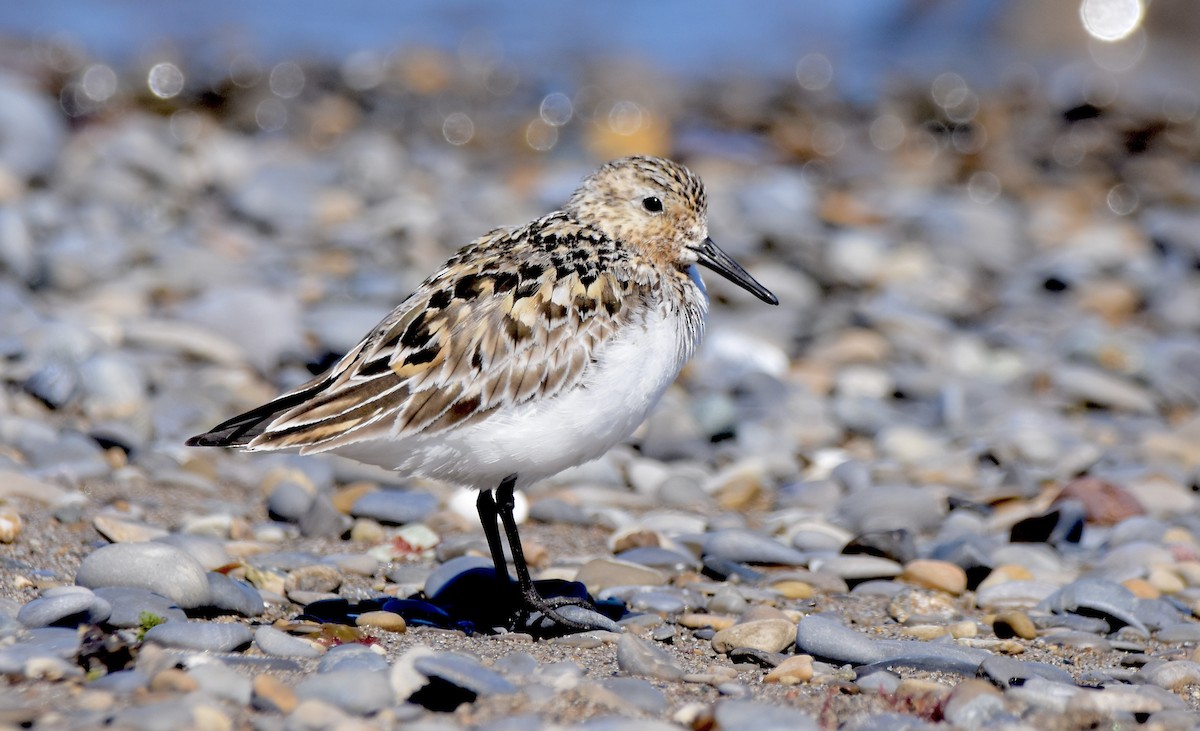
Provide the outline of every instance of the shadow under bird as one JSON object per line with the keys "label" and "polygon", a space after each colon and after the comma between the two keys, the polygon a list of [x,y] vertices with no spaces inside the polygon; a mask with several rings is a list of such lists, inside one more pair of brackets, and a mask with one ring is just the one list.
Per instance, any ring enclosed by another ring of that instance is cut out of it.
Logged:
{"label": "shadow under bird", "polygon": [[707,198],[700,179],[684,166],[665,159],[639,156],[611,161],[586,178],[561,209],[519,227],[492,231],[459,251],[325,373],[283,395],[188,440],[190,446],[234,447],[249,451],[332,452],[409,476],[434,478],[480,490],[477,507],[497,573],[511,587],[500,531],[504,529],[517,576],[515,601],[523,618],[536,613],[568,629],[590,629],[578,610],[560,611],[571,605],[589,606],[580,598],[542,598],[531,580],[513,514],[514,490],[600,456],[635,430],[695,351],[702,336],[709,301],[697,265],[708,267],[772,306],[779,300],[707,237]]}

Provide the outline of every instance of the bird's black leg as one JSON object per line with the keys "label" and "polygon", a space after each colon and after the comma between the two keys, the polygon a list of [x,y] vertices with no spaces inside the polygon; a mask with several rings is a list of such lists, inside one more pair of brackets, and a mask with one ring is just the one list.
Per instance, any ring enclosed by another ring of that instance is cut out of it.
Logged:
{"label": "bird's black leg", "polygon": [[591,608],[590,604],[580,599],[564,597],[548,600],[542,597],[534,587],[524,555],[513,512],[514,508],[514,491],[517,475],[509,475],[496,490],[496,507],[508,541],[517,575],[518,588],[527,607],[538,611],[555,623],[574,629],[585,630],[593,629],[593,626],[568,619],[556,611],[559,606],[574,605]]}
{"label": "bird's black leg", "polygon": [[511,583],[503,550],[498,522],[498,513],[495,501],[491,490],[480,490],[477,502],[477,509],[495,567],[496,577],[497,582],[503,587],[508,588]]}

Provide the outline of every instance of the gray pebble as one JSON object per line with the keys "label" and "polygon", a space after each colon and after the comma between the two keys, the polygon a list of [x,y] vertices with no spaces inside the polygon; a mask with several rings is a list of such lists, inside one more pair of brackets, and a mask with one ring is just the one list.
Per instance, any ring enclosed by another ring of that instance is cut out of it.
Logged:
{"label": "gray pebble", "polygon": [[311,484],[290,479],[282,479],[272,488],[267,500],[268,514],[275,518],[294,523],[298,523],[311,509],[316,498],[315,490]]}
{"label": "gray pebble", "polygon": [[516,687],[497,672],[484,666],[469,656],[457,653],[442,653],[437,655],[418,657],[415,661],[415,668],[428,677],[435,677],[482,696],[508,694],[516,692]]}
{"label": "gray pebble", "polygon": [[296,685],[295,690],[298,698],[320,700],[357,715],[370,715],[390,706],[396,701],[386,673],[363,667],[347,667],[311,676]]}
{"label": "gray pebble", "polygon": [[255,629],[254,636],[254,643],[264,654],[275,657],[300,658],[315,658],[326,654],[323,650],[311,643],[270,626],[264,625]]}
{"label": "gray pebble", "polygon": [[352,523],[352,519],[338,511],[326,494],[318,494],[314,499],[310,508],[299,520],[298,526],[302,535],[306,537],[337,537],[348,531]]}
{"label": "gray pebble", "polygon": [[714,707],[714,717],[717,727],[723,729],[755,729],[755,731],[819,731],[820,727],[815,718],[791,708],[756,701],[730,699],[719,701]]}
{"label": "gray pebble", "polygon": [[214,652],[231,652],[249,644],[253,638],[253,633],[250,628],[240,624],[199,621],[186,621],[184,622],[167,622],[151,628],[146,632],[145,638],[147,642],[153,642],[169,647],[191,650]]}
{"label": "gray pebble", "polygon": [[887,655],[877,641],[859,632],[848,628],[840,622],[825,616],[815,614],[802,618],[797,626],[796,639],[797,651],[839,663],[868,664],[879,662]]}
{"label": "gray pebble", "polygon": [[385,672],[389,667],[386,659],[381,655],[365,645],[357,644],[345,644],[332,647],[322,656],[317,669],[319,673],[323,673],[351,669],[361,669],[376,672]]}
{"label": "gray pebble", "polygon": [[[0,674],[19,676],[24,674],[30,661],[49,661],[57,664],[60,673],[67,675],[81,675],[82,671],[74,661],[81,644],[79,633],[73,628],[47,627],[29,630],[22,641],[0,648]],[[58,662],[68,660],[69,664]]]}
{"label": "gray pebble", "polygon": [[573,605],[565,605],[555,610],[567,620],[587,625],[594,630],[603,630],[616,633],[621,631],[621,626],[606,616],[583,606]]}
{"label": "gray pebble", "polygon": [[685,673],[672,656],[656,646],[632,634],[623,634],[618,641],[616,656],[618,667],[623,673],[635,676],[642,676],[666,680],[676,680],[683,677]]}
{"label": "gray pebble", "polygon": [[110,604],[85,587],[65,586],[46,590],[42,595],[22,607],[18,613],[17,618],[25,627],[32,628],[45,627],[61,623],[73,626],[83,623],[96,623],[106,620],[113,610]]}
{"label": "gray pebble", "polygon": [[904,529],[915,532],[936,529],[946,513],[946,500],[935,491],[905,486],[881,486],[863,489],[845,497],[838,505],[837,512],[844,525],[856,533]]}
{"label": "gray pebble", "polygon": [[1156,632],[1155,637],[1159,642],[1171,644],[1176,643],[1191,643],[1200,642],[1200,623],[1192,622],[1181,622],[1167,625]]}
{"label": "gray pebble", "polygon": [[155,702],[151,702],[123,709],[114,714],[107,725],[114,728],[129,729],[133,731],[173,731],[177,729],[192,728],[196,727],[195,704],[188,699],[173,699]]}
{"label": "gray pebble", "polygon": [[107,620],[107,624],[120,628],[133,628],[141,626],[143,613],[147,613],[168,621],[186,621],[187,616],[175,603],[163,596],[143,588],[117,586],[119,587],[103,587],[95,590],[95,594],[109,603],[111,607],[111,613]]}
{"label": "gray pebble", "polygon": [[438,499],[430,493],[412,490],[380,489],[365,494],[357,499],[349,512],[355,517],[371,518],[385,524],[404,524],[420,522],[426,519],[438,506]]}
{"label": "gray pebble", "polygon": [[117,696],[125,696],[149,687],[149,678],[143,673],[136,669],[128,669],[108,673],[88,683],[88,688],[107,691]]}
{"label": "gray pebble", "polygon": [[855,684],[865,692],[872,692],[887,695],[895,693],[901,681],[900,676],[891,671],[881,669],[866,673],[857,678]]}
{"label": "gray pebble", "polygon": [[224,663],[214,658],[204,657],[202,661],[191,663],[187,670],[188,675],[198,682],[199,689],[215,697],[243,706],[249,705],[252,694],[252,682],[250,678],[234,670]]}
{"label": "gray pebble", "polygon": [[209,571],[214,571],[230,564],[232,560],[225,548],[224,542],[216,538],[204,535],[181,533],[173,533],[154,539],[154,542],[175,546],[188,554]]}
{"label": "gray pebble", "polygon": [[729,528],[711,533],[704,539],[703,550],[704,554],[728,561],[742,563],[801,566],[808,563],[808,556],[767,536],[746,529]]}
{"label": "gray pebble", "polygon": [[846,722],[843,726],[839,727],[839,731],[940,731],[941,727],[914,716],[900,713],[880,713],[878,714],[866,714],[854,717]]}
{"label": "gray pebble", "polygon": [[903,570],[903,566],[897,562],[886,558],[861,554],[859,555],[838,555],[814,559],[809,563],[811,570],[829,573],[849,581],[897,577]]}
{"label": "gray pebble", "polygon": [[622,552],[615,557],[620,560],[666,571],[676,572],[699,569],[701,563],[695,557],[681,551],[660,547],[652,547],[648,546],[630,549]]}
{"label": "gray pebble", "polygon": [[613,677],[604,679],[601,684],[635,709],[656,716],[662,716],[668,709],[669,705],[666,695],[660,690],[647,681],[636,678]]}
{"label": "gray pebble", "polygon": [[520,678],[527,677],[540,667],[538,660],[531,653],[520,651],[509,653],[498,659],[493,665],[493,669],[505,675]]}
{"label": "gray pebble", "polygon": [[1032,661],[1023,661],[1002,655],[994,655],[985,659],[979,667],[980,672],[998,686],[1004,688],[1034,680],[1042,681],[1046,680],[1058,683],[1074,683],[1072,676],[1063,669],[1044,663]]}
{"label": "gray pebble", "polygon": [[265,610],[264,602],[260,593],[252,586],[242,581],[236,580],[222,573],[210,571],[207,575],[210,595],[208,606],[218,609],[236,613],[245,617],[256,617],[262,615]]}
{"label": "gray pebble", "polygon": [[1039,608],[1060,613],[1085,613],[1089,615],[1099,614],[1108,620],[1111,632],[1115,632],[1123,626],[1128,625],[1139,631],[1144,635],[1148,635],[1149,631],[1136,614],[1137,606],[1136,598],[1130,590],[1117,583],[1101,579],[1083,578],[1066,585],[1040,603]]}
{"label": "gray pebble", "polygon": [[205,606],[209,599],[209,584],[206,571],[196,560],[180,549],[166,544],[149,542],[113,544],[101,547],[84,558],[76,574],[76,584],[94,589],[102,587],[123,586],[140,587],[163,595],[185,609]]}

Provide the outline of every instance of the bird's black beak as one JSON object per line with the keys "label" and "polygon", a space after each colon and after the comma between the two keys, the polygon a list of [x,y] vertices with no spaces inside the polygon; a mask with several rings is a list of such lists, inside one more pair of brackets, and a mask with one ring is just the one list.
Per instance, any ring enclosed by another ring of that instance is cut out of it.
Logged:
{"label": "bird's black beak", "polygon": [[698,254],[699,263],[717,273],[753,294],[762,301],[772,305],[779,305],[777,297],[756,280],[740,265],[716,245],[710,237],[699,246],[692,249]]}

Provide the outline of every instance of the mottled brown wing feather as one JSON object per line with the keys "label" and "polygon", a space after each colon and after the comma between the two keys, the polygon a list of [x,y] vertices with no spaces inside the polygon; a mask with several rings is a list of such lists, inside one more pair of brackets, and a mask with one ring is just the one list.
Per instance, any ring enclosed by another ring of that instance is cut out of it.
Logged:
{"label": "mottled brown wing feather", "polygon": [[[568,391],[581,383],[596,351],[642,309],[639,305],[652,291],[643,278],[617,276],[625,265],[621,252],[596,233],[558,212],[513,232],[494,232],[461,251],[382,322],[365,340],[326,374],[303,387],[309,396],[299,403],[287,393],[276,401],[288,405],[249,442],[250,449],[300,448],[305,452],[323,451],[373,437],[399,438],[419,432],[431,433],[483,419],[498,408]],[[584,235],[591,256],[581,259],[574,245]],[[314,384],[326,384],[314,393]]]}

